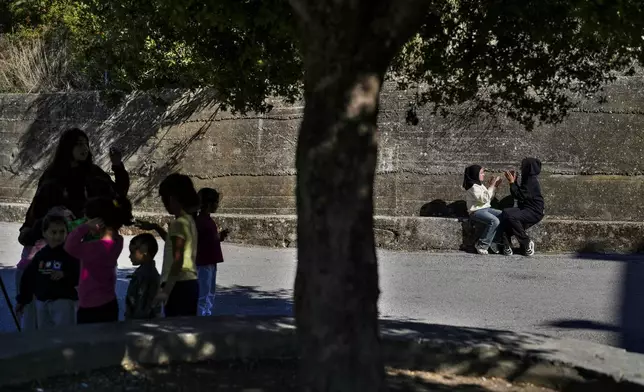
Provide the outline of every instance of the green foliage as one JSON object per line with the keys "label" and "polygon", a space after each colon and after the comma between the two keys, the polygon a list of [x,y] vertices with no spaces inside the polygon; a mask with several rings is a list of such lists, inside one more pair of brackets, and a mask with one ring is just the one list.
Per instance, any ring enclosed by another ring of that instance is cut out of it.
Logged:
{"label": "green foliage", "polygon": [[638,0],[607,1],[595,0],[461,0],[439,3],[431,8],[417,36],[406,45],[392,66],[393,73],[398,76],[401,88],[414,87],[419,89],[418,104],[433,103],[441,113],[458,104],[473,103],[475,111],[506,114],[531,129],[536,121],[549,122],[561,121],[578,96],[594,92],[614,76],[614,72],[629,69],[635,61],[642,61],[642,32],[644,28],[644,3]]}
{"label": "green foliage", "polygon": [[[437,111],[443,113],[455,105],[466,103],[476,112],[504,113],[530,128],[537,122],[559,122],[574,104],[576,97],[596,91],[618,71],[626,70],[642,58],[642,32],[644,28],[644,2],[632,0],[428,0],[425,18],[416,35],[401,51],[390,68],[401,88],[418,88],[418,104],[434,104]],[[17,37],[33,35],[64,37],[70,45],[76,70],[86,78],[85,88],[105,89],[105,73],[109,76],[108,88],[124,91],[169,87],[185,88],[214,87],[221,103],[235,110],[267,111],[266,97],[278,96],[293,100],[300,95],[303,65],[299,50],[301,43],[293,12],[287,0],[11,0],[0,5],[0,25],[4,32],[10,28]],[[365,14],[370,6],[365,1]]]}
{"label": "green foliage", "polygon": [[270,108],[265,99],[271,96],[280,96],[292,100],[297,98],[301,89],[302,66],[297,47],[295,23],[288,4],[280,0],[248,1],[231,0],[227,1],[209,0],[205,1],[143,0],[98,0],[91,3],[94,14],[99,16],[101,34],[86,54],[98,68],[99,64],[109,71],[112,86],[124,90],[170,87],[193,88],[208,86],[216,89],[221,104],[243,112],[250,110],[263,112]]}

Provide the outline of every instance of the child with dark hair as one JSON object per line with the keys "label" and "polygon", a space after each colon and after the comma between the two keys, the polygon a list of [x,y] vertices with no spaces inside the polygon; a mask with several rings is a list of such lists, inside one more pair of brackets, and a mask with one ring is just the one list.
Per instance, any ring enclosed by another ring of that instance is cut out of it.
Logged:
{"label": "child with dark hair", "polygon": [[464,172],[463,188],[467,191],[465,198],[470,220],[478,222],[484,226],[484,230],[475,244],[475,249],[478,254],[488,254],[488,249],[494,253],[498,253],[498,247],[495,241],[502,211],[491,208],[491,203],[496,191],[502,180],[498,177],[488,179],[487,185],[483,184],[485,177],[485,169],[478,165],[471,165],[466,168]]}
{"label": "child with dark hair", "polygon": [[193,316],[197,314],[199,290],[196,267],[196,261],[198,237],[195,222],[192,215],[199,209],[199,198],[191,179],[185,175],[176,173],[168,176],[160,185],[159,192],[166,210],[176,218],[170,224],[167,232],[157,224],[143,222],[139,222],[139,227],[145,230],[155,230],[165,241],[163,264],[161,276],[161,288],[157,296],[156,301],[165,303],[164,310],[166,317]]}
{"label": "child with dark hair", "polygon": [[67,223],[65,217],[61,215],[47,215],[43,221],[42,228],[47,245],[36,254],[21,278],[19,294],[17,298],[16,312],[21,315],[26,305],[30,303],[35,295],[38,325],[37,329],[45,329],[53,327],[72,325],[76,324],[76,303],[78,296],[76,289],[79,279],[79,262],[65,251],[64,244],[67,234]]}
{"label": "child with dark hair", "polygon": [[125,319],[151,319],[157,317],[161,314],[161,309],[153,302],[160,288],[160,276],[156,268],[154,258],[158,251],[158,245],[154,236],[148,233],[144,233],[137,236],[132,239],[129,246],[130,254],[130,259],[133,265],[138,266],[131,279],[127,290],[126,301]]}
{"label": "child with dark hair", "polygon": [[[37,221],[33,228],[21,231],[21,238],[26,241],[29,245],[25,245],[21,254],[21,258],[16,266],[15,283],[17,289],[20,290],[21,280],[24,273],[37,253],[47,245],[47,241],[43,237],[43,224],[46,217],[52,215],[63,216],[67,223],[69,232],[69,224],[74,218],[72,213],[63,206],[59,206],[53,208],[42,218]],[[22,331],[37,330],[37,313],[35,301],[32,300],[24,305],[22,310],[21,327]]]}
{"label": "child with dark hair", "polygon": [[505,175],[510,185],[510,190],[511,194],[517,202],[517,207],[504,209],[503,214],[505,231],[504,242],[504,255],[512,255],[511,240],[512,236],[516,237],[523,251],[526,256],[533,256],[535,252],[535,246],[534,241],[527,235],[526,230],[540,222],[543,218],[545,213],[544,208],[544,199],[542,195],[540,183],[538,177],[541,171],[542,162],[536,158],[524,158],[521,164],[521,172],[520,183],[517,182],[517,176],[514,170],[506,171]]}
{"label": "child with dark hair", "polygon": [[[132,207],[127,199],[94,198],[88,201],[85,207],[85,215],[88,220],[73,230],[66,241],[65,248],[69,254],[80,260],[81,264],[81,271],[79,285],[79,306],[77,317],[79,324],[110,322],[117,321],[119,313],[115,290],[117,260],[123,248],[124,240],[118,230],[132,221]],[[95,236],[98,240],[87,240],[88,235]]]}
{"label": "child with dark hair", "polygon": [[220,233],[216,223],[212,220],[211,215],[217,211],[220,201],[220,194],[215,189],[209,188],[202,188],[198,193],[201,205],[199,213],[196,218],[196,224],[198,235],[198,242],[196,261],[199,284],[199,316],[211,316],[213,308],[216,290],[217,264],[224,262],[221,243],[228,234],[225,230]]}

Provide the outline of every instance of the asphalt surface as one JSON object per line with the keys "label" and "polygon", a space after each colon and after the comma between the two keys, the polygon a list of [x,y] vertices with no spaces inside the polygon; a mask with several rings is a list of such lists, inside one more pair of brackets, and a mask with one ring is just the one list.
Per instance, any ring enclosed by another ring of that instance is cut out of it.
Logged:
{"label": "asphalt surface", "polygon": [[[379,255],[381,284],[380,310],[383,318],[420,321],[431,323],[533,332],[592,341],[619,346],[620,324],[628,321],[644,304],[644,270],[634,258],[615,260],[595,260],[567,255],[538,255],[530,259],[519,256],[481,256],[462,253],[415,253],[380,251]],[[278,315],[292,315],[292,289],[295,273],[295,250],[236,246],[227,244],[223,247],[225,262],[219,266],[215,314]],[[16,240],[19,225],[3,223],[0,227],[0,274],[13,300],[15,265],[20,257],[21,247]],[[119,261],[118,295],[123,298],[128,282],[127,275],[132,269],[125,251]],[[16,331],[4,300],[0,297],[0,332]]]}

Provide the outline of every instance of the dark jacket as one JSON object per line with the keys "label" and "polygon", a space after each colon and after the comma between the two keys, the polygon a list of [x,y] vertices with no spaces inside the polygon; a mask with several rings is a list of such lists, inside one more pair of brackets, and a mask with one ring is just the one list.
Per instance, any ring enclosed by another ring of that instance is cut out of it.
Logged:
{"label": "dark jacket", "polygon": [[160,306],[152,307],[153,301],[159,290],[160,286],[160,276],[153,261],[145,263],[138,267],[132,276],[128,288],[126,298],[126,302],[125,319],[151,319],[160,316]]}
{"label": "dark jacket", "polygon": [[519,186],[516,182],[510,185],[510,191],[512,195],[516,200],[519,208],[529,210],[543,217],[545,205],[538,177],[541,171],[541,160],[534,158],[526,158],[522,161],[521,176],[521,183]]}
{"label": "dark jacket", "polygon": [[[17,302],[23,304],[27,304],[31,302],[33,296],[40,301],[49,301],[63,299],[78,300],[78,296],[76,288],[78,284],[79,278],[80,265],[79,261],[68,254],[62,245],[55,248],[46,246],[36,254],[25,271],[21,279],[19,293],[17,297]],[[61,280],[51,280],[51,274],[57,271],[61,271],[64,275]]]}
{"label": "dark jacket", "polygon": [[18,240],[24,246],[32,246],[41,236],[41,220],[51,208],[62,205],[69,209],[77,218],[84,216],[83,210],[86,202],[89,198],[101,196],[126,197],[130,187],[130,178],[123,164],[112,167],[115,177],[115,181],[97,165],[91,164],[86,167],[80,167],[72,169],[64,173],[56,173],[49,169],[44,172],[39,181],[37,191],[27,212]]}

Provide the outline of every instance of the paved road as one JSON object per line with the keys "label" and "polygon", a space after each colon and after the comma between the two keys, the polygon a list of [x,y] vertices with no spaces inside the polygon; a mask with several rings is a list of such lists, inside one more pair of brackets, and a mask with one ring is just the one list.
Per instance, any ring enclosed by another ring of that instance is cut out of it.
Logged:
{"label": "paved road", "polygon": [[[644,271],[633,270],[632,266],[641,264],[625,261],[580,259],[566,255],[537,256],[531,259],[519,257],[481,256],[458,253],[443,254],[429,253],[379,252],[382,294],[380,308],[383,317],[446,324],[537,332],[617,345],[618,327],[624,302],[622,294],[625,283],[629,279],[629,301],[644,306],[644,295],[639,294],[640,286],[644,292]],[[220,294],[217,299],[217,313],[222,314],[271,314],[290,315],[292,311],[291,296],[295,270],[295,251],[291,249],[270,249],[225,245],[224,250],[226,262],[220,266],[218,279]],[[1,276],[13,296],[14,266],[22,249],[14,240],[19,226],[13,224],[0,224],[0,269]],[[118,294],[123,297],[127,284],[127,273],[131,266],[125,252],[119,261]],[[0,299],[0,331],[6,332],[14,329],[4,299]]]}

